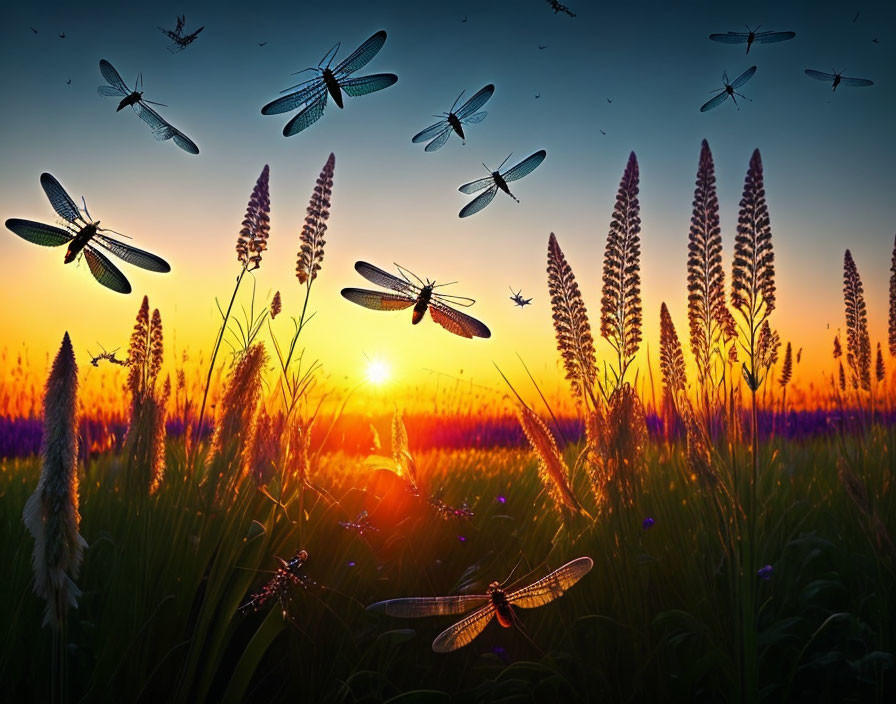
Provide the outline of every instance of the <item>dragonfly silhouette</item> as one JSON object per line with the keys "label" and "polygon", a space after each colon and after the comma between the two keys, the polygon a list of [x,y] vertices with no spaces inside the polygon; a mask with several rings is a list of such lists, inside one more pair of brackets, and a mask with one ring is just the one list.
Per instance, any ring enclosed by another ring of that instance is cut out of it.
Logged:
{"label": "dragonfly silhouette", "polygon": [[251,594],[247,600],[239,608],[239,612],[257,611],[271,599],[277,599],[281,605],[283,616],[286,617],[286,601],[291,586],[307,586],[309,581],[302,570],[309,557],[306,550],[299,550],[287,561],[277,558],[281,566],[277,570],[267,584],[258,591]]}
{"label": "dragonfly silhouette", "polygon": [[302,107],[299,113],[283,127],[283,136],[292,136],[307,128],[322,117],[329,93],[338,108],[343,108],[343,92],[349,96],[361,96],[384,89],[396,83],[399,78],[393,74],[375,74],[354,78],[349,77],[371,61],[386,42],[386,32],[381,30],[373,35],[356,50],[332,69],[331,65],[340,47],[340,42],[327,52],[316,68],[307,68],[293,76],[307,71],[318,72],[316,76],[280,92],[294,91],[265,105],[260,112],[265,115],[281,114]]}
{"label": "dragonfly silhouette", "polygon": [[496,617],[504,628],[519,623],[514,608],[533,608],[545,605],[561,596],[593,568],[593,560],[588,557],[579,557],[530,585],[507,593],[496,580],[490,584],[486,594],[392,599],[373,604],[366,610],[404,618],[412,618],[436,615],[455,615],[464,613],[474,608],[478,609],[441,633],[432,643],[433,651],[442,653],[453,651],[470,643],[481,633],[492,618]]}
{"label": "dragonfly silhouette", "polygon": [[747,26],[747,32],[736,32],[718,33],[710,34],[709,39],[717,42],[729,44],[747,44],[746,54],[749,54],[750,49],[754,43],[764,44],[765,43],[774,43],[794,39],[797,33],[789,31],[780,32],[770,31],[758,32],[758,26],[753,31]]}
{"label": "dragonfly silhouette", "polygon": [[494,92],[494,86],[490,84],[479,91],[455,111],[458,102],[463,95],[463,90],[454,103],[450,110],[442,115],[436,115],[440,121],[416,134],[412,139],[413,144],[431,140],[425,148],[425,152],[432,152],[441,148],[448,140],[453,130],[461,139],[465,140],[463,124],[475,124],[481,122],[487,115],[486,111],[477,112],[490,98]]}
{"label": "dragonfly silhouette", "polygon": [[383,311],[402,310],[413,306],[412,324],[417,325],[429,310],[432,319],[448,331],[465,338],[480,337],[489,339],[491,332],[482,322],[450,307],[454,305],[468,307],[475,303],[474,299],[435,292],[435,289],[449,284],[438,284],[427,279],[425,283],[413,273],[397,265],[400,278],[364,261],[356,261],[355,270],[369,281],[392,291],[391,293],[354,288],[342,288],[341,295],[348,300],[369,309]]}
{"label": "dragonfly silhouette", "polygon": [[724,86],[720,92],[700,107],[700,112],[705,112],[718,106],[730,97],[739,110],[735,96],[739,96],[746,100],[750,100],[734,90],[740,87],[746,83],[754,74],[757,70],[757,66],[752,66],[735,79],[729,83],[727,72],[723,72],[723,80]]}
{"label": "dragonfly silhouette", "polygon": [[513,291],[512,286],[510,288],[512,295],[510,298],[516,305],[522,308],[527,305],[530,305],[533,299],[531,298],[526,299],[522,295],[521,290],[517,292]]}
{"label": "dragonfly silhouette", "polygon": [[167,48],[172,54],[181,51],[191,44],[192,42],[196,40],[199,34],[205,28],[202,26],[192,33],[187,35],[183,34],[185,23],[185,15],[183,16],[177,16],[176,26],[174,30],[167,30],[161,27],[157,27],[160,31],[171,39],[173,43]]}
{"label": "dragonfly silhouette", "polygon": [[805,69],[805,74],[814,79],[832,83],[832,91],[836,91],[837,87],[841,85],[852,87],[865,87],[873,85],[873,81],[867,79],[844,77],[842,75],[843,71],[830,74],[809,69]]}
{"label": "dragonfly silhouette", "polygon": [[[466,194],[471,194],[486,188],[486,190],[465,206],[459,213],[459,217],[463,218],[475,214],[484,208],[492,201],[499,189],[503,191],[517,202],[520,202],[509,190],[508,183],[522,178],[530,173],[542,163],[546,156],[546,150],[539,150],[513,167],[502,173],[501,168],[511,156],[509,155],[495,171],[491,171],[489,176],[460,186],[459,191]],[[488,167],[483,164],[488,172]]]}
{"label": "dragonfly silhouette", "polygon": [[39,245],[53,247],[68,244],[64,262],[68,264],[75,260],[79,255],[83,255],[94,278],[101,284],[114,291],[125,294],[132,292],[127,279],[97,247],[101,247],[126,262],[147,270],[164,273],[170,271],[170,265],[158,256],[119,241],[103,233],[112,231],[100,227],[100,221],[94,221],[87,210],[86,202],[82,197],[83,213],[56,179],[50,173],[42,173],[40,182],[54,210],[65,222],[62,228],[28,220],[18,219],[8,219],[5,224],[8,229],[28,241]]}
{"label": "dragonfly silhouette", "polygon": [[142,89],[142,73],[135,82],[134,89],[130,90],[114,67],[107,60],[101,60],[99,65],[101,73],[109,85],[99,87],[98,92],[101,96],[121,98],[116,111],[120,111],[127,106],[131,106],[137,114],[151,129],[156,140],[161,141],[172,139],[183,150],[195,155],[199,153],[198,146],[183,133],[174,127],[149,106],[150,104],[168,107],[163,104],[146,100],[143,96],[143,90],[137,90],[138,86]]}

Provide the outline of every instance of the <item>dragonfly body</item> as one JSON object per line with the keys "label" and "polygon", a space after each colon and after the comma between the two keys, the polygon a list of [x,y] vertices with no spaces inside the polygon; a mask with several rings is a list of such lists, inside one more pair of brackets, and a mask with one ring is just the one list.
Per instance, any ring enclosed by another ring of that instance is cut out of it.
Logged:
{"label": "dragonfly body", "polygon": [[344,108],[342,93],[338,80],[336,79],[332,70],[328,67],[322,70],[322,78],[327,89],[334,102],[340,109]]}
{"label": "dragonfly body", "polygon": [[492,582],[489,586],[488,593],[498,621],[500,625],[506,628],[510,628],[514,623],[515,617],[512,607],[508,601],[506,592],[501,588],[499,582]]}
{"label": "dragonfly body", "polygon": [[808,77],[827,82],[831,82],[832,86],[832,91],[836,91],[837,87],[841,85],[852,87],[865,87],[873,85],[873,81],[866,79],[847,77],[843,76],[843,71],[838,72],[828,73],[808,69],[804,71]]}
{"label": "dragonfly body", "polygon": [[514,303],[517,306],[522,308],[527,305],[530,305],[532,301],[532,298],[524,298],[521,291],[515,292],[510,288],[512,295],[510,298]]}
{"label": "dragonfly body", "polygon": [[447,120],[452,129],[460,136],[462,140],[465,140],[465,136],[462,124],[460,120],[455,113],[449,113]]}
{"label": "dragonfly body", "polygon": [[133,91],[121,100],[116,110],[117,112],[129,106],[133,106],[137,104],[141,101],[143,95],[143,91]]}
{"label": "dragonfly body", "polygon": [[92,240],[99,230],[100,220],[92,223],[84,225],[71,241],[67,249],[64,261],[67,264],[75,260],[87,244]]}
{"label": "dragonfly body", "polygon": [[414,306],[412,318],[412,324],[416,325],[421,322],[427,311],[432,297],[433,288],[434,288],[435,283],[424,286],[421,290]]}
{"label": "dragonfly body", "polygon": [[714,108],[721,104],[730,97],[739,111],[739,107],[735,96],[748,100],[748,98],[735,90],[743,85],[755,74],[757,67],[753,65],[732,81],[727,78],[727,72],[723,72],[723,88],[719,90],[715,96],[701,106],[700,112],[705,112]]}
{"label": "dragonfly body", "polygon": [[515,201],[519,202],[518,198],[510,191],[508,183],[522,178],[532,172],[546,158],[546,150],[540,150],[506,171],[500,171],[509,156],[502,163],[496,171],[489,171],[489,177],[477,180],[460,186],[459,190],[464,193],[469,194],[484,190],[485,191],[475,198],[460,211],[459,217],[463,218],[475,214],[487,206],[493,199],[499,190],[503,191]]}
{"label": "dragonfly body", "polygon": [[494,92],[494,85],[488,84],[458,108],[457,105],[465,91],[460,93],[449,111],[439,116],[440,121],[424,129],[412,138],[412,143],[429,142],[425,148],[427,152],[436,151],[446,144],[452,132],[458,135],[465,142],[464,124],[477,124],[486,118],[487,114],[485,111],[476,112],[490,99]]}
{"label": "dragonfly body", "polygon": [[748,32],[732,32],[712,34],[708,37],[714,41],[730,44],[739,44],[746,43],[746,54],[749,54],[750,50],[754,43],[775,43],[792,39],[796,36],[795,32],[786,31],[782,32],[768,31],[758,32],[759,27],[752,30],[747,27]]}

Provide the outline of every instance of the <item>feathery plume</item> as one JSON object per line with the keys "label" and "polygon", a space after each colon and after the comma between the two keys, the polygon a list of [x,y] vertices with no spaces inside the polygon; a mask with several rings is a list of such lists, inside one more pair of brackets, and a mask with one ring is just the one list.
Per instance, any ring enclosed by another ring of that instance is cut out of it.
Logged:
{"label": "feathery plume", "polygon": [[271,302],[271,306],[270,311],[271,319],[275,319],[279,315],[282,310],[282,304],[281,295],[278,289],[275,293],[273,298]]}
{"label": "feathery plume", "polygon": [[758,366],[762,367],[766,372],[778,362],[778,351],[780,347],[780,339],[777,331],[772,330],[767,320],[763,324],[760,330],[757,343],[757,354]]}
{"label": "feathery plume", "polygon": [[875,377],[878,383],[884,382],[885,376],[885,365],[881,345],[878,341],[877,345],[875,371]]}
{"label": "feathery plume", "polygon": [[689,403],[681,415],[685,426],[686,438],[686,460],[692,479],[698,480],[710,487],[716,487],[718,483],[718,473],[712,461],[712,456],[710,448],[710,443],[702,426],[697,420]]}
{"label": "feathery plume", "polygon": [[839,373],[838,378],[839,388],[841,392],[846,390],[846,379],[844,367],[842,361],[839,364]]}
{"label": "feathery plume", "polygon": [[630,156],[619,187],[606,245],[603,272],[603,289],[601,312],[601,333],[610,343],[618,354],[617,385],[621,384],[626,370],[639,347],[641,336],[640,260],[639,172],[636,155],[633,151]]}
{"label": "feathery plume", "polygon": [[606,415],[600,418],[600,426],[597,434],[601,441],[592,462],[592,488],[599,503],[606,498],[614,494],[628,504],[633,501],[635,489],[640,479],[647,439],[646,413],[634,388],[626,382],[615,389],[611,395],[607,407]]}
{"label": "feathery plume", "polygon": [[786,348],[780,376],[778,382],[782,388],[786,388],[792,378],[793,366],[792,347],[790,342],[788,342]]}
{"label": "feathery plume", "polygon": [[77,392],[77,367],[71,341],[66,331],[52,366],[46,385],[43,404],[43,435],[41,443],[41,473],[37,488],[25,504],[22,516],[23,522],[35,541],[32,561],[35,577],[34,592],[47,601],[44,623],[57,630],[64,621],[69,607],[76,607],[80,592],[73,580],[77,577],[87,543],[78,532],[80,523],[77,466],[78,449]]}
{"label": "feathery plume", "polygon": [[683,393],[686,388],[686,375],[684,358],[681,345],[666,304],[662,302],[660,312],[660,364],[664,389],[671,399],[675,402],[679,393]]}
{"label": "feathery plume", "polygon": [[549,294],[551,298],[552,316],[558,350],[562,357],[567,378],[570,382],[573,394],[578,399],[584,399],[586,394],[591,395],[596,376],[596,357],[592,335],[585,305],[573,273],[553,233],[549,235],[547,269]]}
{"label": "feathery plume", "polygon": [[842,349],[841,344],[839,339],[839,335],[835,335],[833,346],[833,357],[835,360],[842,356]]}
{"label": "feathery plume", "polygon": [[400,410],[396,409],[393,414],[391,429],[392,449],[396,472],[400,476],[410,481],[414,487],[419,487],[415,461],[409,450],[408,434]]}
{"label": "feathery plume", "polygon": [[866,307],[861,279],[850,251],[847,248],[844,258],[844,299],[847,337],[846,352],[847,363],[851,371],[853,388],[870,389],[871,375],[871,350]]}
{"label": "feathery plume", "polygon": [[324,256],[325,235],[329,216],[330,199],[332,192],[335,161],[335,155],[331,153],[318,178],[306,212],[306,216],[300,238],[301,244],[297,259],[296,276],[301,284],[310,284],[316,278]]}
{"label": "feathery plume", "polygon": [[269,166],[265,165],[258,179],[251,195],[236,246],[238,261],[251,271],[260,267],[262,253],[266,250],[270,229]]}
{"label": "feathery plume", "polygon": [[149,304],[148,297],[144,296],[138,312],[135,324],[130,341],[128,356],[129,373],[128,378],[128,390],[133,394],[142,393],[145,383],[145,379],[147,371],[149,324]]}

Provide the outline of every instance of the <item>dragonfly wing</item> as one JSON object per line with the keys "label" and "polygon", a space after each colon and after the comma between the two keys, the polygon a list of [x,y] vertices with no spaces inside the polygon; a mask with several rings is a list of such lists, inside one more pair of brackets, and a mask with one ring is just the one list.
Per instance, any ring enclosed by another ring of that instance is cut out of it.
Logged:
{"label": "dragonfly wing", "polygon": [[507,598],[510,604],[523,608],[534,608],[549,603],[562,595],[593,568],[593,560],[588,557],[581,557],[568,563],[541,579],[528,586],[509,594]]}
{"label": "dragonfly wing", "polygon": [[495,613],[495,607],[489,603],[444,631],[433,641],[432,648],[435,652],[443,653],[453,651],[470,643],[482,632]]}
{"label": "dragonfly wing", "polygon": [[402,293],[416,297],[419,288],[404,279],[395,276],[369,263],[362,261],[357,261],[355,265],[355,270],[369,281],[383,287]]}
{"label": "dragonfly wing", "polygon": [[471,194],[479,191],[494,183],[494,177],[489,176],[460,186],[458,190],[463,193],[467,194]]}
{"label": "dragonfly wing", "polygon": [[809,69],[806,69],[804,72],[806,75],[814,79],[829,82],[833,81],[836,77],[835,75]]}
{"label": "dragonfly wing", "polygon": [[841,78],[841,83],[845,86],[860,87],[864,87],[873,85],[873,81],[867,79],[853,78],[845,78]]}
{"label": "dragonfly wing", "polygon": [[460,119],[467,118],[481,108],[492,96],[494,92],[494,85],[489,84],[475,94],[456,111],[455,115]]}
{"label": "dragonfly wing", "polygon": [[738,88],[745,84],[755,73],[758,67],[754,65],[745,71],[739,76],[731,83],[732,88]]}
{"label": "dragonfly wing", "polygon": [[174,128],[154,110],[150,107],[139,101],[134,108],[140,118],[151,128],[154,138],[159,141],[163,141],[174,137]]}
{"label": "dragonfly wing", "polygon": [[199,148],[193,141],[180,131],[172,127],[173,133],[173,139],[176,145],[188,153],[196,155],[199,154]]}
{"label": "dragonfly wing", "polygon": [[40,182],[42,187],[57,214],[66,220],[73,223],[80,218],[80,212],[77,206],[58,181],[50,174],[45,172],[40,175]]}
{"label": "dragonfly wing", "polygon": [[487,326],[470,316],[441,303],[430,301],[429,311],[434,321],[450,332],[469,339],[476,337],[489,338],[491,334]]}
{"label": "dragonfly wing", "polygon": [[345,76],[358,70],[370,62],[383,46],[386,40],[387,35],[385,31],[381,30],[373,35],[367,40],[357,49],[345,59],[337,65],[333,72],[338,75]]}
{"label": "dragonfly wing", "polygon": [[729,96],[726,90],[722,90],[721,92],[702,105],[699,112],[705,112],[710,110],[716,107],[724,102]]}
{"label": "dragonfly wing", "polygon": [[527,175],[540,165],[546,157],[546,150],[540,150],[507,171],[501,176],[508,182],[520,179]]}
{"label": "dragonfly wing", "polygon": [[98,251],[87,244],[82,251],[92,274],[99,283],[116,292],[127,294],[131,292],[131,287],[128,281],[122,273],[113,265],[111,261]]}
{"label": "dragonfly wing", "polygon": [[341,295],[348,300],[371,310],[389,311],[405,309],[415,304],[416,299],[411,297],[399,294],[374,291],[355,288],[346,288],[341,290]]}
{"label": "dragonfly wing", "polygon": [[447,142],[453,129],[449,125],[434,139],[425,147],[425,152],[433,152],[444,146]]}
{"label": "dragonfly wing", "polygon": [[475,124],[480,122],[485,119],[487,115],[487,111],[481,111],[463,119],[463,124]]}
{"label": "dragonfly wing", "polygon": [[447,124],[447,120],[441,120],[441,121],[426,128],[415,135],[412,139],[412,143],[418,143],[430,140],[444,130]]}
{"label": "dragonfly wing", "polygon": [[112,64],[104,59],[99,62],[100,73],[103,77],[110,85],[126,95],[130,93],[129,89],[115,68],[111,65]]}
{"label": "dragonfly wing", "polygon": [[404,618],[413,618],[437,615],[455,615],[464,613],[489,601],[488,595],[457,595],[455,596],[408,598],[398,598],[378,602],[367,607],[367,611],[386,614],[390,616]]}
{"label": "dragonfly wing", "polygon": [[284,126],[283,131],[284,136],[292,136],[299,133],[313,124],[321,118],[325,110],[327,102],[327,91],[323,87],[310,102],[295,116]]}
{"label": "dragonfly wing", "polygon": [[727,33],[715,33],[709,35],[709,39],[717,42],[729,44],[739,44],[748,41],[748,34],[742,33],[729,32]]}
{"label": "dragonfly wing", "polygon": [[773,32],[764,32],[756,34],[753,40],[758,43],[774,43],[789,40],[795,38],[796,33],[791,31],[785,32]]}
{"label": "dragonfly wing", "polygon": [[478,212],[487,206],[493,199],[497,192],[497,185],[492,185],[491,187],[478,196],[461,210],[459,214],[460,218],[468,217]]}
{"label": "dragonfly wing", "polygon": [[303,105],[316,99],[319,95],[321,91],[326,91],[325,85],[322,80],[318,78],[314,83],[298,91],[275,100],[267,104],[261,109],[261,113],[267,115],[279,114],[291,111]]}
{"label": "dragonfly wing", "polygon": [[73,238],[72,234],[60,228],[32,221],[14,218],[6,220],[5,224],[8,229],[29,242],[43,246],[53,247],[65,244]]}
{"label": "dragonfly wing", "polygon": [[170,265],[160,257],[153,254],[98,233],[94,237],[93,241],[126,262],[147,270],[165,273],[171,270]]}
{"label": "dragonfly wing", "polygon": [[374,74],[367,76],[348,79],[340,82],[339,84],[342,89],[347,95],[355,97],[372,93],[386,88],[396,83],[399,78],[393,74]]}
{"label": "dragonfly wing", "polygon": [[101,86],[97,88],[99,95],[106,97],[124,97],[128,94],[119,89],[111,86]]}

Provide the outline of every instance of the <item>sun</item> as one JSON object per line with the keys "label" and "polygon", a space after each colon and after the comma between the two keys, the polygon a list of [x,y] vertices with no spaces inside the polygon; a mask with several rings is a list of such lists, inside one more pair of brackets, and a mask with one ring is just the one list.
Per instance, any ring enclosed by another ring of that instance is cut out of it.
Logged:
{"label": "sun", "polygon": [[384,384],[390,378],[390,369],[383,361],[374,359],[368,363],[366,371],[366,379],[373,384],[378,385]]}

